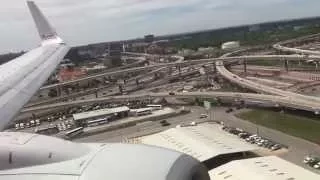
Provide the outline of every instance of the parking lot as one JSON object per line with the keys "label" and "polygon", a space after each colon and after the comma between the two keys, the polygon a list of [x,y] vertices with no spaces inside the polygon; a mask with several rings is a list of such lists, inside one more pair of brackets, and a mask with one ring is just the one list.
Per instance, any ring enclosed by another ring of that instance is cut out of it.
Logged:
{"label": "parking lot", "polygon": [[128,106],[132,108],[139,108],[144,107],[151,102],[145,102],[135,101],[133,102],[127,102],[123,104],[101,103],[97,103],[90,105],[77,106],[65,109],[66,110],[55,113],[52,113],[43,117],[35,117],[37,116],[35,113],[34,117],[29,118],[15,122],[14,127],[11,128],[10,131],[19,131],[24,132],[44,134],[51,135],[69,130],[75,128],[75,124],[72,117],[73,114],[103,109],[108,108],[112,108],[119,107],[124,105]]}
{"label": "parking lot", "polygon": [[233,127],[223,126],[222,125],[222,129],[227,132],[234,135],[239,137],[241,139],[249,143],[254,144],[260,147],[266,148],[272,151],[281,150],[279,149],[285,148],[285,146],[275,142],[274,140],[268,139],[260,136],[256,134],[252,134],[243,130],[243,129]]}
{"label": "parking lot", "polygon": [[241,109],[237,110],[236,108],[232,108],[233,110],[232,112],[226,113],[226,110],[230,108],[217,107],[214,111],[215,120],[224,122],[225,125],[228,126],[240,128],[252,134],[256,134],[262,137],[276,141],[278,143],[288,147],[288,152],[279,154],[279,158],[280,157],[302,167],[306,168],[316,173],[320,174],[319,170],[317,170],[303,163],[305,156],[312,154],[312,155],[319,156],[320,154],[320,146],[300,138],[294,137],[278,131],[268,128],[254,124],[244,120],[238,118],[234,116],[234,114],[243,111],[247,111],[250,109]]}

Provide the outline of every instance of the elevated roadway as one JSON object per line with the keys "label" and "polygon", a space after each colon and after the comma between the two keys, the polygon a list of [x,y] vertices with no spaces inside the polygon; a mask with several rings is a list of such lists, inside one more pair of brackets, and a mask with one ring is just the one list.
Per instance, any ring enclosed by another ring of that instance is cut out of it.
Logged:
{"label": "elevated roadway", "polygon": [[[300,54],[313,55],[318,56],[320,55],[320,51],[316,51],[306,50],[296,48],[288,47],[283,46],[279,44],[276,44],[272,46],[274,47],[274,48],[280,51],[286,52],[290,52]],[[311,58],[313,57],[308,57]]]}
{"label": "elevated roadway", "polygon": [[51,109],[56,108],[66,108],[75,106],[79,106],[89,104],[107,102],[123,102],[137,100],[148,100],[156,98],[165,98],[169,97],[180,98],[212,98],[231,99],[247,101],[260,101],[268,104],[272,104],[276,107],[290,107],[295,109],[299,109],[309,111],[316,112],[320,110],[320,107],[318,103],[310,101],[306,101],[299,99],[288,97],[269,95],[249,93],[222,92],[190,92],[186,93],[175,93],[175,95],[170,95],[167,93],[152,93],[136,95],[127,95],[108,97],[93,99],[76,101],[59,103],[41,106],[26,108],[21,111],[23,113],[27,113],[35,111]]}
{"label": "elevated roadway", "polygon": [[314,34],[297,38],[281,42],[279,42],[273,45],[273,49],[274,48],[280,51],[287,52],[296,53],[298,54],[313,55],[319,56],[320,55],[320,51],[305,50],[297,48],[290,47],[286,47],[285,44],[290,44],[303,41],[304,40],[313,39],[320,36],[320,33],[316,34]]}
{"label": "elevated roadway", "polygon": [[[78,92],[59,97],[46,99],[44,100],[33,102],[26,105],[25,107],[30,108],[28,107],[36,106],[47,105],[45,104],[55,103],[63,101],[67,101],[71,99],[92,94],[93,94],[104,91],[112,90],[112,92],[110,92],[103,96],[110,96],[119,95],[118,87],[113,87],[103,86],[105,87],[94,88],[80,92]],[[172,80],[179,78],[185,77],[191,75],[193,75],[199,72],[199,69],[195,68],[194,70],[190,71],[183,71],[180,73],[175,73],[170,76],[161,79],[157,81],[155,81],[154,77],[150,78],[145,81],[139,83],[141,84],[146,83],[146,81],[150,82],[151,80],[151,84],[143,85],[143,88],[147,88],[156,86],[167,83]],[[142,76],[138,76],[140,77],[135,77],[131,78],[125,86],[126,90],[126,92],[132,92],[141,89],[139,84],[138,86],[134,80],[137,78],[142,78]],[[144,77],[149,77],[146,75],[152,75],[150,74],[156,73],[164,69],[160,68],[148,73],[144,74]]]}
{"label": "elevated roadway", "polygon": [[[227,57],[213,58],[188,61],[182,61],[170,63],[165,63],[140,67],[113,71],[86,77],[75,80],[65,82],[57,84],[50,85],[42,87],[41,90],[55,88],[80,82],[103,77],[110,76],[122,75],[128,73],[137,72],[145,70],[150,70],[159,68],[164,67],[168,67],[183,66],[196,64],[203,63],[214,63],[217,61],[230,61],[245,60],[249,61],[254,60],[271,60],[275,61],[281,60],[296,61],[305,60],[306,57],[302,55],[263,55],[261,56],[257,55],[255,56],[247,56]],[[313,57],[308,57],[318,60],[320,60],[320,56],[311,56]]]}
{"label": "elevated roadway", "polygon": [[[234,74],[227,70],[224,66],[223,61],[217,61],[216,64],[216,68],[219,73],[225,78],[229,80],[231,82],[239,85],[239,86],[247,88],[253,90],[257,92],[280,96],[285,97],[292,102],[299,102],[300,104],[301,105],[296,104],[294,108],[300,109],[299,106],[306,106],[313,107],[308,109],[311,110],[317,114],[319,113],[320,107],[320,98],[309,96],[299,94],[275,88],[257,83],[254,82],[238,76]],[[287,107],[291,107],[293,106],[289,106]]]}

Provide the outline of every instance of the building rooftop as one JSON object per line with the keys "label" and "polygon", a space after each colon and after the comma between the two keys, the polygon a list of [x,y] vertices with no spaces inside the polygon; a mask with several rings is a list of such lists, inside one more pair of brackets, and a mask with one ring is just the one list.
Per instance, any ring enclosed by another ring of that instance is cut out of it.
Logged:
{"label": "building rooftop", "polygon": [[91,118],[97,117],[105,115],[109,115],[111,114],[123,112],[131,110],[128,108],[130,107],[124,106],[121,107],[111,108],[97,110],[93,111],[85,112],[81,113],[73,114],[73,119],[76,120],[81,120]]}
{"label": "building rooftop", "polygon": [[270,179],[275,180],[316,180],[320,179],[320,176],[312,172],[279,158],[275,156],[269,156],[267,157],[263,157],[241,160],[233,161],[214,169],[209,172],[211,179],[220,180],[245,180],[249,179],[262,180]]}
{"label": "building rooftop", "polygon": [[194,157],[201,161],[207,160],[219,155],[240,152],[252,151],[257,149],[258,147],[252,145],[245,142],[239,140],[239,138],[233,135],[229,134],[222,130],[218,124],[213,124],[205,123],[194,126],[175,128],[170,129],[153,135],[142,137],[140,138],[140,142],[144,144],[154,145],[171,149],[181,152],[185,153]]}
{"label": "building rooftop", "polygon": [[150,107],[146,108],[142,108],[136,109],[130,109],[131,112],[136,112],[137,113],[146,111],[150,111],[154,110]]}

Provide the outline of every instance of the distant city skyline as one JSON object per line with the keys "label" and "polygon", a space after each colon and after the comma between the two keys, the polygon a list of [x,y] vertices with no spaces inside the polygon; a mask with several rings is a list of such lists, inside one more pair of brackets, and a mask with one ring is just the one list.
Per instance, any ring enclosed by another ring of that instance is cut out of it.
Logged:
{"label": "distant city skyline", "polygon": [[[84,0],[35,0],[35,1],[64,40],[72,46],[101,42],[130,39],[140,37],[142,37],[147,34],[164,35],[212,29],[281,20],[320,16],[319,8],[320,4],[320,0],[259,0],[180,0]],[[19,0],[3,0],[0,9],[0,53],[23,50],[27,50],[36,46],[39,44],[39,39],[33,22],[27,9],[25,1]]]}

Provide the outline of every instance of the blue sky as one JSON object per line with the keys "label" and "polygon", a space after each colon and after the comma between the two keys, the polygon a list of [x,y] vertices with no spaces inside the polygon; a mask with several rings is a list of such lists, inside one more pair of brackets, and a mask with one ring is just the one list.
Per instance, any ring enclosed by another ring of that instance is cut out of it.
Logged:
{"label": "blue sky", "polygon": [[[320,16],[319,8],[320,4],[320,0],[34,0],[49,18],[51,22],[61,36],[71,45],[77,45],[139,37],[149,33],[159,35],[192,31],[232,26],[278,20],[315,16]],[[39,39],[24,0],[2,0],[0,8],[0,52],[6,52],[32,48],[39,44]]]}

